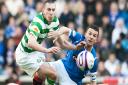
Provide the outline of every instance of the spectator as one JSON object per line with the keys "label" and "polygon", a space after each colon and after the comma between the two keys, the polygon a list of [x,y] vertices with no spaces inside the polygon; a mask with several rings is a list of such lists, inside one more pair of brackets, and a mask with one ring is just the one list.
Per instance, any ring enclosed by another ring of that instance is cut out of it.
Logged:
{"label": "spectator", "polygon": [[35,6],[34,0],[27,0],[26,7],[25,5],[25,10],[29,17],[29,21],[31,21],[34,17],[36,15]]}
{"label": "spectator", "polygon": [[111,75],[112,76],[114,76],[116,72],[116,68],[118,64],[119,66],[119,61],[120,60],[116,59],[116,57],[115,53],[110,52],[112,53],[109,54],[109,58],[105,61],[105,67]]}
{"label": "spectator", "polygon": [[118,4],[119,10],[125,11],[126,10],[126,6],[127,2],[126,0],[118,0]]}
{"label": "spectator", "polygon": [[75,20],[77,27],[83,27],[84,21],[83,23],[84,19],[84,16],[86,8],[85,7],[84,3],[82,1],[78,1],[76,4],[77,15],[76,16]]}
{"label": "spectator", "polygon": [[113,29],[114,29],[110,23],[109,21],[109,17],[106,15],[105,14],[102,18],[102,22],[103,34],[103,38],[106,38],[109,42],[110,44],[111,42],[111,38]]}
{"label": "spectator", "polygon": [[97,76],[102,77],[110,76],[110,73],[105,69],[104,65],[104,61],[100,61],[98,65],[98,71]]}
{"label": "spectator", "polygon": [[[89,14],[87,17],[87,21],[86,22],[88,23],[85,23],[84,28],[87,28],[88,26],[94,24],[95,22],[95,18],[93,14]],[[87,29],[85,29],[85,30],[86,30]]]}
{"label": "spectator", "polygon": [[116,2],[112,2],[110,5],[109,17],[111,25],[114,26],[117,19],[118,19],[119,15],[119,11],[118,6]]}
{"label": "spectator", "polygon": [[87,9],[87,13],[90,14],[95,14],[95,1],[97,0],[87,0],[83,1],[85,2]]}
{"label": "spectator", "polygon": [[103,38],[101,41],[100,46],[99,44],[99,49],[101,57],[101,59],[105,60],[108,59],[109,49],[109,43],[107,39]]}
{"label": "spectator", "polygon": [[114,77],[123,77],[124,76],[121,71],[121,65],[120,64],[116,66],[116,71],[114,75]]}
{"label": "spectator", "polygon": [[7,42],[7,50],[6,55],[7,65],[9,65],[13,67],[15,67],[14,57],[15,45],[13,38],[9,38]]}
{"label": "spectator", "polygon": [[36,7],[36,12],[38,13],[42,12],[43,7],[43,3],[41,2],[37,2]]}
{"label": "spectator", "polygon": [[6,45],[5,47],[4,34],[4,30],[1,24],[0,27],[0,67],[5,63],[4,60],[5,49]]}
{"label": "spectator", "polygon": [[5,36],[8,40],[10,37],[13,37],[15,33],[16,25],[16,21],[14,17],[10,17],[9,19],[9,23],[7,27],[5,29]]}
{"label": "spectator", "polygon": [[67,26],[69,22],[74,22],[75,18],[75,16],[70,10],[68,6],[68,4],[65,4],[64,8],[64,12],[60,15],[60,23],[65,26]]}
{"label": "spectator", "polygon": [[125,26],[124,21],[122,18],[118,18],[120,19],[116,19],[118,20],[116,21],[114,30],[112,32],[112,44],[115,45],[116,41],[119,40],[121,32],[122,33],[127,34],[128,32],[128,31]]}
{"label": "spectator", "polygon": [[104,8],[103,10],[104,7],[101,1],[97,1],[95,6],[96,10],[95,15],[95,19],[96,25],[101,26],[102,24],[102,17],[104,14],[104,10],[103,12]]}
{"label": "spectator", "polygon": [[121,39],[121,47],[126,51],[124,52],[128,54],[127,51],[128,53],[128,36],[122,33],[120,34],[124,37]]}
{"label": "spectator", "polygon": [[4,27],[9,23],[9,19],[11,15],[8,10],[5,4],[2,4],[1,9],[0,16],[1,14],[1,23]]}
{"label": "spectator", "polygon": [[24,7],[24,3],[23,0],[7,0],[5,1],[5,5],[6,5],[8,9],[11,14],[11,15],[15,16],[17,13],[20,7]]}
{"label": "spectator", "polygon": [[122,62],[125,60],[125,55],[126,55],[125,51],[122,47],[121,45],[121,41],[119,40],[118,39],[113,49],[115,51],[117,59],[119,59],[121,63]]}
{"label": "spectator", "polygon": [[126,59],[122,64],[121,70],[122,74],[126,76],[127,78],[128,74],[128,54],[126,58]]}

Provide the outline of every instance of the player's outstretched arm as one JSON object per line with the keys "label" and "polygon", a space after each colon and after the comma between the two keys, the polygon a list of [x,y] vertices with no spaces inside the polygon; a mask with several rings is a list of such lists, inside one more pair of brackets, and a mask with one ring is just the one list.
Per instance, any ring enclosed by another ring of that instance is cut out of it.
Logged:
{"label": "player's outstretched arm", "polygon": [[33,35],[33,34],[30,33],[30,36],[28,40],[28,46],[33,49],[37,51],[39,51],[45,53],[55,53],[61,49],[57,47],[52,47],[48,49],[37,43],[36,39]]}
{"label": "player's outstretched arm", "polygon": [[59,37],[64,34],[69,34],[69,33],[71,29],[70,29],[66,27],[60,27],[60,29],[56,31],[52,31],[48,33],[48,38],[55,38]]}
{"label": "player's outstretched arm", "polygon": [[60,36],[55,42],[55,43],[59,43],[60,44],[62,49],[75,50],[76,50],[76,46],[72,44],[72,43],[67,40],[62,37],[64,36]]}
{"label": "player's outstretched arm", "polygon": [[[55,38],[55,40],[53,40],[53,43],[59,43],[62,49],[64,49],[75,50],[76,48],[77,47],[63,37],[63,33],[64,34],[68,35],[71,30],[72,29],[70,29],[66,27],[61,27],[60,29],[56,31],[52,31],[48,33],[48,38]],[[68,36],[67,35],[67,37],[68,37]]]}

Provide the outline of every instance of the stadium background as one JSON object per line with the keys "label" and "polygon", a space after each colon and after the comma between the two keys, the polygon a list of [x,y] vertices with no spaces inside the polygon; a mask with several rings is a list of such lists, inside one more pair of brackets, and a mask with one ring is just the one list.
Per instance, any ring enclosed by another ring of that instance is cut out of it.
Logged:
{"label": "stadium background", "polygon": [[[98,39],[98,43],[95,46],[97,52],[97,56],[100,60],[98,68],[98,79],[97,79],[99,83],[109,83],[109,85],[128,85],[128,1],[126,0],[56,0],[57,7],[56,14],[59,17],[61,25],[63,25],[71,28],[82,33],[85,31],[87,26],[91,24],[95,24],[99,26],[100,28],[100,35]],[[41,12],[43,5],[42,3],[46,0],[0,0],[0,85],[5,85],[5,83],[10,82],[15,82],[20,84],[21,85],[31,85],[31,78],[29,77],[16,65],[15,60],[14,51],[20,40],[25,32],[26,29],[33,18],[37,13]],[[66,51],[64,49],[63,53],[61,53],[57,55],[46,55],[47,57],[47,61],[54,61],[64,56]],[[53,43],[50,43],[50,38],[43,43],[44,46],[49,47],[53,45]],[[88,77],[87,79],[82,80],[85,82],[85,81],[89,81]]]}

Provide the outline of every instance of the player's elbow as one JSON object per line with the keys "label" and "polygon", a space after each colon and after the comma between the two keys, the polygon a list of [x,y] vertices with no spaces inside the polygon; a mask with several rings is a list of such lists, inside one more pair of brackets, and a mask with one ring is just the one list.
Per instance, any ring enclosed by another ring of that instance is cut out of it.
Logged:
{"label": "player's elbow", "polygon": [[28,38],[28,44],[27,42],[28,47],[33,48],[34,48],[35,43],[36,45],[35,41],[30,38],[29,40]]}
{"label": "player's elbow", "polygon": [[63,34],[68,34],[70,30],[69,28],[62,26],[64,27],[62,27],[59,29],[63,31]]}
{"label": "player's elbow", "polygon": [[34,47],[36,44],[37,43],[35,38],[31,33],[30,36],[28,39],[28,44],[27,42],[28,47],[33,48],[34,48]]}
{"label": "player's elbow", "polygon": [[64,42],[61,42],[61,47],[62,49],[66,49],[67,47],[66,41],[62,41]]}
{"label": "player's elbow", "polygon": [[32,48],[33,46],[32,42],[29,40],[28,39],[28,44],[27,42],[28,47]]}

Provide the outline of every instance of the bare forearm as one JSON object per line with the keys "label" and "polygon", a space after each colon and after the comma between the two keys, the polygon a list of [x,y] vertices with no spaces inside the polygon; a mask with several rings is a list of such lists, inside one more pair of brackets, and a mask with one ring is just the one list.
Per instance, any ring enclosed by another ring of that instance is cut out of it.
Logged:
{"label": "bare forearm", "polygon": [[47,53],[47,49],[39,44],[37,43],[32,42],[28,44],[29,47],[35,50],[42,52]]}
{"label": "bare forearm", "polygon": [[70,29],[66,27],[61,27],[59,30],[60,35],[64,34],[68,34],[69,33],[71,29]]}
{"label": "bare forearm", "polygon": [[33,49],[41,52],[47,53],[47,48],[44,47],[36,42],[36,38],[35,40],[34,36],[30,35],[30,36],[28,40],[28,46]]}
{"label": "bare forearm", "polygon": [[66,39],[64,39],[65,37],[63,35],[59,37],[56,42],[57,42],[62,49],[64,49],[75,50],[76,48],[76,46],[74,45]]}
{"label": "bare forearm", "polygon": [[76,50],[76,46],[71,43],[68,41],[64,41],[63,43],[63,47],[66,49],[72,50]]}

